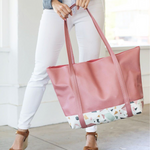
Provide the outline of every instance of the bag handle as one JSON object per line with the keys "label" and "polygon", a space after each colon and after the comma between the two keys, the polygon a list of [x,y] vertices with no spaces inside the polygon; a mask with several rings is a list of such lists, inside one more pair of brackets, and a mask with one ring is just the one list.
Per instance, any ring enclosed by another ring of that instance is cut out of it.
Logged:
{"label": "bag handle", "polygon": [[[90,12],[88,8],[86,8],[86,9],[92,20],[98,32],[106,47],[111,57],[115,67],[118,78],[118,80],[120,84],[120,86],[124,100],[125,105],[127,110],[128,117],[129,117],[133,116],[130,104],[130,100],[129,96],[124,79],[121,69],[121,68],[115,54],[114,53],[109,44],[103,33],[100,28],[98,24]],[[67,19],[65,20],[64,21],[64,26],[65,36],[65,40],[66,44],[67,52],[69,63],[70,79],[73,81],[71,82],[76,93],[77,103],[78,105],[79,119],[82,127],[85,127],[86,125],[84,121],[82,109],[82,105],[81,103],[79,91],[76,79],[75,72],[73,66],[73,64],[75,64],[73,52],[70,39],[67,23]],[[75,5],[76,7],[76,3],[75,3],[69,7],[72,9]],[[137,47],[139,47],[138,45]]]}

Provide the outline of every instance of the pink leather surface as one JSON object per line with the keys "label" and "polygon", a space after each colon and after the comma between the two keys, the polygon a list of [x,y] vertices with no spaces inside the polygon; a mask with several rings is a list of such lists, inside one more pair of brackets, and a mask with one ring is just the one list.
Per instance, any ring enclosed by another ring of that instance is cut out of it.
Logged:
{"label": "pink leather surface", "polygon": [[[139,46],[117,54],[114,54],[109,44],[100,28],[95,20],[92,15],[87,8],[87,10],[92,19],[94,24],[106,47],[110,55],[110,56],[79,63],[75,63],[67,25],[67,21],[64,21],[65,38],[69,63],[70,64],[55,66],[50,66],[46,69],[51,80],[61,106],[64,112],[65,116],[75,115],[78,114],[81,125],[83,128],[87,127],[84,122],[83,113],[97,110],[115,106],[125,103],[129,118],[133,115],[131,111],[130,102],[138,99],[143,98],[143,93],[141,77],[140,60],[140,48]],[[75,5],[74,3],[70,8],[74,7]]]}

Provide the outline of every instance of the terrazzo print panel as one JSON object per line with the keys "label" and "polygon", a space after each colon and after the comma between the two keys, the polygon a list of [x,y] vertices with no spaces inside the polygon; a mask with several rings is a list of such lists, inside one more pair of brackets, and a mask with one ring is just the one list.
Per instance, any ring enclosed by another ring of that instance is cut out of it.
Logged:
{"label": "terrazzo print panel", "polygon": [[[126,104],[122,104],[117,106],[107,108],[102,110],[100,110],[84,113],[83,114],[86,125],[93,123],[98,125],[99,124],[109,123],[109,122],[121,119],[124,119],[128,117],[127,112],[125,105]],[[138,100],[130,102],[130,104],[133,115],[136,115],[142,113],[142,109],[144,105],[144,100],[142,99],[138,99]],[[71,128],[74,129],[81,128],[81,126],[79,120],[78,115],[73,115],[71,116],[66,116],[67,119]]]}

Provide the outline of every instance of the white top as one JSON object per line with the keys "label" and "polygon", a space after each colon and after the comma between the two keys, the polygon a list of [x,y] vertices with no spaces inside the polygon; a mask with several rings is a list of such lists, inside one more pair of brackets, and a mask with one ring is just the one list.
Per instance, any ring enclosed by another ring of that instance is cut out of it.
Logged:
{"label": "white top", "polygon": [[[75,5],[72,9],[72,13],[74,14],[77,10],[77,7]],[[76,1],[76,0],[71,0],[71,5],[77,2]]]}

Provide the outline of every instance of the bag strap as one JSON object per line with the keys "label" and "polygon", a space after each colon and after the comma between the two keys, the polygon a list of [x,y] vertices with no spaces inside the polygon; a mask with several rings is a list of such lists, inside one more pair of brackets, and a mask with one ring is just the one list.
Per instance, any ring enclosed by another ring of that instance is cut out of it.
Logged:
{"label": "bag strap", "polygon": [[[127,89],[124,79],[121,69],[121,68],[115,54],[114,53],[109,44],[103,33],[100,28],[98,24],[90,12],[88,8],[86,8],[86,9],[92,20],[98,32],[106,47],[111,57],[115,67],[118,78],[118,80],[120,84],[120,86],[124,100],[125,105],[127,110],[128,117],[129,117],[133,116],[131,108],[130,103],[129,95]],[[77,102],[78,110],[78,114],[80,123],[83,129],[84,128],[88,126],[86,125],[83,117],[82,106],[79,91],[76,78],[75,72],[73,66],[73,64],[75,64],[73,52],[70,39],[67,23],[67,18],[66,21],[64,19],[64,26],[65,36],[65,40],[66,44],[67,52],[69,63],[70,79],[72,84],[72,88],[74,89]],[[72,9],[75,5],[76,7],[76,3],[75,3],[69,7]],[[139,48],[139,46],[135,47],[138,48]]]}

